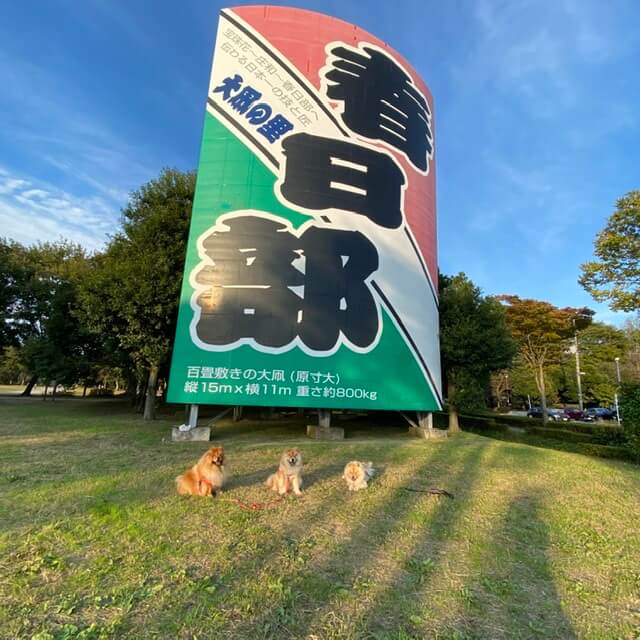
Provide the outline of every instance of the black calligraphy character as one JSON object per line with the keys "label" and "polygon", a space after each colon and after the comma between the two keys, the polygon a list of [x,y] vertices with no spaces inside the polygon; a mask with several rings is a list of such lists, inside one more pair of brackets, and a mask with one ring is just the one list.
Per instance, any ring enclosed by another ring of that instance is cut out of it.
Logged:
{"label": "black calligraphy character", "polygon": [[239,74],[236,74],[232,77],[228,77],[223,80],[221,85],[213,89],[213,93],[222,92],[222,99],[226,101],[230,99],[232,92],[238,91],[241,87],[243,80]]}
{"label": "black calligraphy character", "polygon": [[283,224],[255,216],[244,216],[227,220],[229,232],[215,231],[204,240],[203,247],[208,257],[214,262],[214,266],[206,266],[196,274],[196,283],[210,287],[197,297],[201,312],[196,332],[203,342],[218,345],[229,344],[241,338],[254,338],[259,344],[271,347],[280,347],[292,341],[296,335],[298,310],[300,306],[300,297],[288,287],[302,285],[304,276],[291,263],[300,256],[296,252],[298,239],[286,231]]}
{"label": "black calligraphy character", "polygon": [[374,245],[360,232],[311,227],[303,233],[305,262],[305,280],[303,309],[299,332],[301,339],[309,348],[320,351],[330,350],[337,343],[341,331],[353,345],[363,348],[369,346],[374,340],[378,331],[378,317],[376,303],[365,280],[378,268],[378,255]]}
{"label": "black calligraphy character", "polygon": [[332,60],[332,68],[325,75],[327,82],[327,96],[333,100],[340,101],[344,104],[342,118],[351,130],[367,138],[383,141],[402,151],[417,168],[426,172],[433,147],[433,138],[431,130],[431,113],[427,101],[408,75],[392,58],[378,50],[367,46],[357,51],[345,46],[336,46],[330,52],[338,59]]}
{"label": "black calligraphy character", "polygon": [[390,155],[351,142],[301,133],[289,135],[283,142],[283,148],[286,158],[284,180],[280,188],[282,195],[294,205],[314,210],[324,210],[333,208],[364,215],[376,223],[387,228],[397,228],[402,223],[401,190],[404,183],[404,176],[399,166]]}
{"label": "black calligraphy character", "polygon": [[310,227],[298,238],[279,222],[257,216],[240,216],[224,221],[230,231],[216,230],[204,239],[203,248],[214,264],[202,267],[195,275],[196,282],[204,289],[196,299],[201,313],[196,329],[198,337],[207,344],[218,345],[230,344],[242,338],[252,338],[261,346],[277,348],[292,342],[297,335],[308,348],[318,351],[329,351],[337,344],[341,333],[353,344],[364,349],[376,339],[379,323],[376,303],[367,283],[368,278],[378,267],[378,256],[374,245],[360,232]]}

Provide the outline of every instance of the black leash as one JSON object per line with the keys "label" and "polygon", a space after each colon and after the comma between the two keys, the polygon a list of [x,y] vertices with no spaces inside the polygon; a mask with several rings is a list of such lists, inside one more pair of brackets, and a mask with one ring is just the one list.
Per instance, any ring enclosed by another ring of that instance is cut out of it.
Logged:
{"label": "black leash", "polygon": [[404,490],[408,491],[425,493],[433,495],[442,495],[452,499],[454,498],[453,494],[443,489],[434,487],[427,489],[423,489],[408,487],[400,487]]}

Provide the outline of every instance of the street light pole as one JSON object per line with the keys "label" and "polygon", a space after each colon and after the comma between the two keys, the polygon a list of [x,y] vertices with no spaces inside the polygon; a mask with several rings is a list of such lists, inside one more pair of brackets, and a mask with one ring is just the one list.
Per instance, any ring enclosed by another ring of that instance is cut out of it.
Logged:
{"label": "street light pole", "polygon": [[579,351],[578,334],[576,329],[574,334],[575,346],[575,352],[576,372],[577,386],[579,407],[580,411],[583,411],[583,400],[581,383],[580,360],[579,355]]}
{"label": "street light pole", "polygon": [[621,423],[619,410],[618,391],[621,381],[619,361],[620,359],[619,357],[615,357],[616,368],[617,376],[617,382],[618,384],[614,398],[615,402],[616,416],[618,425],[622,424]]}

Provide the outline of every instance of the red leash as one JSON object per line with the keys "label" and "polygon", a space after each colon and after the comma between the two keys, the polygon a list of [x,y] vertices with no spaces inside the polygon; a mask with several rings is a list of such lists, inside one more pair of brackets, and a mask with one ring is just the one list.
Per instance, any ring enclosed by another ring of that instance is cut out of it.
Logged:
{"label": "red leash", "polygon": [[238,505],[241,508],[247,510],[253,510],[255,511],[260,510],[269,509],[274,507],[282,501],[286,497],[283,495],[275,499],[268,502],[261,503],[259,502],[252,502],[248,503],[236,498],[223,498],[222,500],[227,502],[231,502]]}

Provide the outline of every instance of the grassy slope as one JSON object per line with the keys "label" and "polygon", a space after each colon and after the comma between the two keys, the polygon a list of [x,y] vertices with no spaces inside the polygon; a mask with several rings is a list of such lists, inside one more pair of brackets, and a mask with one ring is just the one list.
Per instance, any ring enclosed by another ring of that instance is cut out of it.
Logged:
{"label": "grassy slope", "polygon": [[[0,638],[81,638],[377,638],[634,638],[640,636],[640,471],[638,467],[464,434],[444,442],[428,443],[403,437],[399,431],[384,430],[385,438],[362,434],[341,443],[315,443],[301,438],[302,429],[275,423],[223,425],[216,434],[226,448],[231,480],[224,499],[191,499],[174,496],[172,478],[197,458],[204,444],[165,444],[170,421],[145,426],[118,402],[65,400],[54,403],[0,397]],[[306,462],[307,491],[301,500],[290,498],[269,511],[244,511],[227,499],[270,500],[262,481],[275,466],[283,445],[298,442]],[[341,467],[351,458],[373,460],[382,473],[368,490],[350,495],[340,479]],[[405,491],[403,487],[441,486],[455,494],[454,500]]]}

